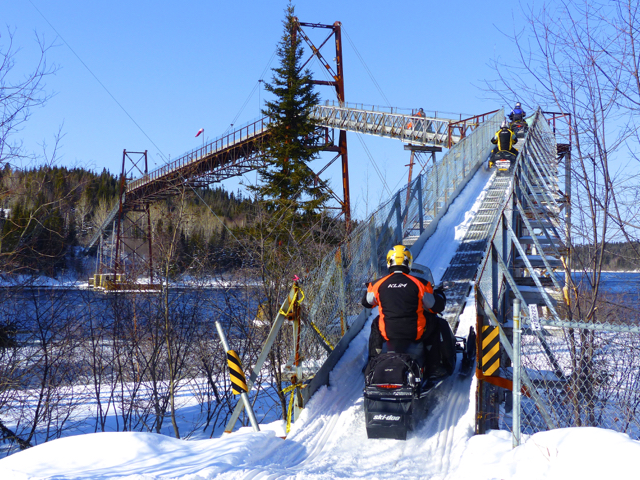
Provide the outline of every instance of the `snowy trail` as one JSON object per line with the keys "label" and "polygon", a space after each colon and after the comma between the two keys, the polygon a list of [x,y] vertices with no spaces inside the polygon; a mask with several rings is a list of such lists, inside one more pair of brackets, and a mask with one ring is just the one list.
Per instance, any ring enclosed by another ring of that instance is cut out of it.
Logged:
{"label": "snowy trail", "polygon": [[[445,478],[459,463],[467,441],[473,434],[475,413],[470,402],[475,390],[475,379],[471,376],[462,379],[455,374],[430,395],[427,404],[428,412],[406,441],[367,439],[364,418],[363,398],[364,378],[362,370],[366,360],[370,322],[376,314],[375,310],[360,334],[354,339],[349,348],[332,373],[330,387],[324,387],[316,393],[286,439],[273,455],[248,462],[237,478],[250,479],[272,479],[299,478],[318,479],[362,477],[371,478],[424,477]],[[426,244],[416,261],[431,266],[436,283],[445,271],[479,204],[479,200],[490,183],[491,175],[480,170],[441,220],[438,229]],[[474,306],[470,304],[461,318],[459,332],[466,332],[475,322]]]}

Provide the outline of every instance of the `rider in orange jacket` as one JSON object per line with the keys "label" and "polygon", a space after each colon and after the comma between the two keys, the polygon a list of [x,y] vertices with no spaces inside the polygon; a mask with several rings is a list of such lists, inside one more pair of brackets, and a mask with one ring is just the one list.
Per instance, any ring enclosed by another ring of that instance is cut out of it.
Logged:
{"label": "rider in orange jacket", "polygon": [[437,315],[445,309],[446,297],[442,289],[433,287],[432,282],[411,275],[412,255],[408,248],[402,245],[397,245],[387,253],[388,275],[367,284],[367,290],[361,302],[367,308],[379,307],[379,315],[372,324],[369,345],[369,356],[373,357],[385,350],[411,354],[417,358],[420,365],[433,375],[451,374],[454,366],[449,364],[443,365],[441,357],[450,358],[450,353],[441,356],[442,336],[449,337],[451,341],[446,342],[445,349],[455,349],[455,343],[449,325]]}

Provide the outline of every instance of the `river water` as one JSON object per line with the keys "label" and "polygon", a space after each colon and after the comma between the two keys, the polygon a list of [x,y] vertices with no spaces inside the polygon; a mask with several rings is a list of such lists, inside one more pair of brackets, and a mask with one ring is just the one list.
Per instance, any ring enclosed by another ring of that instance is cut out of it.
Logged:
{"label": "river water", "polygon": [[[118,299],[129,299],[129,310],[134,303],[142,309],[157,309],[164,304],[159,293],[106,293],[89,289],[75,288],[52,288],[45,287],[21,289],[0,288],[0,304],[3,308],[0,312],[0,320],[10,315],[15,318],[21,314],[34,313],[31,309],[49,304],[48,308],[59,309],[65,316],[71,313],[105,317],[111,316]],[[256,287],[237,288],[174,288],[170,290],[169,303],[172,308],[190,312],[197,317],[198,323],[203,322],[208,323],[217,320],[225,321],[231,316],[246,316],[249,320],[254,318],[259,300]],[[602,292],[614,295],[623,295],[628,298],[640,297],[640,272],[603,272],[600,287]],[[581,273],[574,273],[574,282],[580,283]],[[564,281],[564,275],[559,273],[559,280]],[[582,282],[582,288],[586,288],[587,282]],[[132,309],[131,314],[137,314]]]}
{"label": "river water", "polygon": [[[622,295],[625,297],[636,297],[640,296],[640,272],[603,272],[600,284],[600,291],[613,295]],[[576,284],[581,284],[581,288],[587,288],[588,282],[584,281],[580,282],[582,274],[577,272],[573,274],[573,279]],[[560,274],[559,277],[564,282],[564,274]]]}
{"label": "river water", "polygon": [[615,293],[638,295],[640,292],[640,272],[606,272],[602,274],[602,280],[601,287],[607,292],[617,294]]}
{"label": "river water", "polygon": [[130,328],[143,329],[162,323],[166,312],[170,314],[173,323],[195,325],[203,331],[211,332],[215,321],[221,321],[224,325],[250,323],[255,316],[259,300],[255,288],[176,288],[169,291],[168,298],[159,292],[129,292],[107,293],[83,288],[0,288],[0,326],[9,325],[10,330],[16,329],[22,332],[32,331],[35,326],[40,329],[49,324],[67,324],[77,330],[79,335],[88,335],[88,328],[113,328],[115,322],[129,324]]}

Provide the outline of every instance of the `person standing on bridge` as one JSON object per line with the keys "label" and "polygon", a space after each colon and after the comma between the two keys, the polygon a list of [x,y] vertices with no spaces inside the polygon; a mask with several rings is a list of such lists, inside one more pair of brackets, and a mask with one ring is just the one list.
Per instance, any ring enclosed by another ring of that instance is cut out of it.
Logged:
{"label": "person standing on bridge", "polygon": [[502,124],[500,130],[495,133],[493,138],[491,139],[491,143],[496,144],[496,146],[492,151],[492,155],[500,151],[507,151],[515,155],[518,155],[518,150],[512,146],[517,143],[517,138],[513,131],[510,130],[505,120]]}
{"label": "person standing on bridge", "polygon": [[[424,120],[421,120],[426,117],[423,108],[421,108],[416,112],[411,114],[413,115],[422,118],[422,119],[416,121],[415,129],[418,131],[422,131],[424,124]],[[409,121],[406,126],[406,128],[413,128],[413,122]]]}
{"label": "person standing on bridge", "polygon": [[410,274],[412,265],[412,255],[408,248],[403,245],[396,245],[387,253],[387,267],[390,273],[382,278],[366,284],[367,290],[362,300],[362,305],[367,308],[379,307],[379,315],[372,323],[369,345],[369,360],[384,351],[411,354],[424,369],[427,376],[438,376],[451,375],[455,366],[455,339],[450,327],[446,321],[437,315],[445,309],[446,297],[442,288],[434,288],[430,270],[427,274],[430,280],[420,278]]}
{"label": "person standing on bridge", "polygon": [[416,114],[416,116],[420,117],[421,119],[416,122],[416,126],[418,131],[422,131],[424,128],[425,119],[425,114],[423,108],[420,108]]}

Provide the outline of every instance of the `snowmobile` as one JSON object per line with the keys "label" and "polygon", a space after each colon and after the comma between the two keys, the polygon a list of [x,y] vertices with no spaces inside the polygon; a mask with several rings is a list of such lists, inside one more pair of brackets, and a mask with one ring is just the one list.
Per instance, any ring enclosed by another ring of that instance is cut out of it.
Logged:
{"label": "snowmobile", "polygon": [[369,439],[387,438],[405,440],[409,431],[413,430],[417,423],[426,412],[426,398],[429,393],[440,385],[454,373],[457,354],[462,352],[462,359],[458,376],[468,376],[475,362],[476,339],[475,330],[471,327],[467,338],[450,335],[455,344],[454,356],[449,361],[452,366],[448,371],[436,371],[420,366],[418,357],[407,352],[418,343],[411,343],[408,348],[394,348],[390,345],[386,352],[381,353],[370,360],[365,371],[364,405],[367,435]]}
{"label": "snowmobile", "polygon": [[516,120],[511,123],[510,128],[515,134],[518,139],[523,139],[528,131],[528,125],[526,121],[524,120]]}
{"label": "snowmobile", "polygon": [[500,150],[491,154],[489,160],[489,170],[495,166],[499,173],[504,173],[508,172],[515,163],[516,159],[516,155],[506,150]]}

